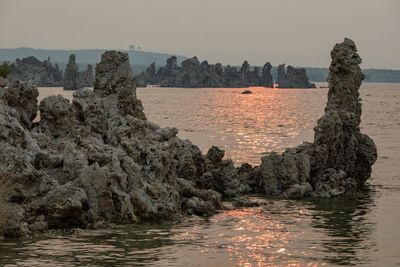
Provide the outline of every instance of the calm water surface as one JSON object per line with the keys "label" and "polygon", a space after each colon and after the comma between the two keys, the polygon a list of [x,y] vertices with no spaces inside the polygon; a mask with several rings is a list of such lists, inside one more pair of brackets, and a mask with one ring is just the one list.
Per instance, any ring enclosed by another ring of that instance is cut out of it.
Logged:
{"label": "calm water surface", "polygon": [[[363,105],[362,131],[370,135],[377,143],[379,157],[373,169],[372,177],[369,181],[370,190],[358,198],[312,201],[267,200],[267,205],[256,208],[237,209],[220,213],[208,219],[190,217],[174,223],[131,225],[104,230],[78,231],[71,235],[54,234],[39,238],[6,241],[0,239],[0,266],[328,266],[343,265],[366,266],[400,266],[400,84],[364,84],[361,90]],[[254,94],[248,95],[239,94],[244,89],[182,89],[148,88],[138,90],[138,96],[143,102],[148,119],[164,126],[177,126],[180,137],[190,139],[205,152],[213,144],[224,147],[227,156],[233,158],[236,163],[247,162],[258,164],[262,153],[273,150],[282,151],[286,147],[313,140],[313,128],[318,118],[322,115],[326,100],[327,89],[316,89],[304,90],[251,88]],[[58,88],[40,88],[41,97],[51,94],[62,94],[71,99],[72,92],[65,92]]]}

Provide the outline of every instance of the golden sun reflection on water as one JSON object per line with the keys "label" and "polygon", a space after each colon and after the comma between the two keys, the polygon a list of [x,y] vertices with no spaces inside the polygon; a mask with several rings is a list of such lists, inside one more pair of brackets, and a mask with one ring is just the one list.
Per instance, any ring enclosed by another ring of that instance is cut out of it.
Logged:
{"label": "golden sun reflection on water", "polygon": [[[280,221],[265,215],[263,208],[254,208],[250,209],[239,209],[227,211],[220,215],[215,216],[212,220],[215,222],[222,221],[229,221],[233,219],[236,222],[232,231],[237,232],[233,235],[222,236],[226,242],[225,248],[229,255],[231,261],[237,266],[274,266],[278,263],[286,262],[288,266],[301,266],[305,262],[291,257],[291,252],[286,249],[290,240],[296,239],[300,233],[295,233],[288,230],[286,225]],[[308,253],[304,251],[299,253],[306,257]],[[309,266],[318,266],[313,263]]]}
{"label": "golden sun reflection on water", "polygon": [[[240,88],[196,89],[188,89],[170,88],[166,90],[162,88],[138,89],[138,96],[143,102],[146,114],[150,120],[154,121],[164,126],[175,126],[180,130],[178,136],[189,139],[201,148],[203,152],[207,151],[211,143],[226,149],[226,158],[231,158],[238,164],[245,162],[258,164],[261,153],[272,151],[282,152],[287,147],[299,144],[303,141],[311,141],[313,127],[317,118],[323,111],[323,105],[314,105],[312,98],[302,98],[292,89],[283,90],[254,87],[249,89],[254,93],[246,95],[240,93],[244,90]],[[303,90],[302,94],[312,94],[321,89]],[[310,116],[310,111],[315,115]]]}
{"label": "golden sun reflection on water", "polygon": [[[189,255],[193,258],[216,258],[221,259],[225,266],[294,266],[322,266],[326,264],[322,261],[318,261],[313,259],[312,253],[315,247],[309,244],[302,247],[293,247],[299,245],[295,241],[303,237],[305,232],[301,229],[309,215],[306,209],[299,206],[292,206],[290,213],[291,219],[288,220],[280,215],[274,206],[267,213],[264,207],[228,210],[216,215],[209,219],[208,224],[219,230],[215,232],[204,223],[187,228],[179,237],[180,242],[187,242],[196,243],[196,248],[205,256]],[[220,265],[210,265],[213,266],[222,266]],[[274,203],[270,203],[272,207]]]}

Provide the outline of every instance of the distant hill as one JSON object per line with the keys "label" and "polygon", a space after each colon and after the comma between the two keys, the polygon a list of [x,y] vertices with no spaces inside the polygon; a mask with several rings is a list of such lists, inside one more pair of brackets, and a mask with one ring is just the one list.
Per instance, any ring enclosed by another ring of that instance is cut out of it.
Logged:
{"label": "distant hill", "polygon": [[[380,69],[362,69],[365,76],[364,82],[378,82],[385,83],[383,82],[394,83],[400,83],[400,70]],[[326,68],[312,68],[306,67],[307,75],[308,73],[309,80],[316,82],[326,82],[328,76],[329,70]]]}
{"label": "distant hill", "polygon": [[[92,49],[70,50],[37,49],[20,47],[22,48],[0,48],[0,62],[5,61],[13,62],[18,58],[22,59],[26,57],[33,56],[42,61],[50,57],[52,62],[59,63],[67,63],[70,54],[75,54],[77,63],[92,64],[98,63],[100,61],[101,55],[107,49]],[[159,53],[134,50],[125,50],[129,55],[131,64],[136,65],[149,65],[154,62],[158,65],[164,65],[167,59],[173,55],[171,54]],[[179,63],[186,58],[185,57],[176,55]]]}

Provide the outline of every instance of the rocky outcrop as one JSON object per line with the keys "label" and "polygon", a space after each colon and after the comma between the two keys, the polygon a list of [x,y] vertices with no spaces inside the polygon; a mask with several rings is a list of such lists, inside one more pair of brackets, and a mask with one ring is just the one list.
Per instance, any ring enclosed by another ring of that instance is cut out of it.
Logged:
{"label": "rocky outcrop", "polygon": [[[220,206],[221,195],[215,191],[199,187],[200,177],[221,167],[216,163],[207,164],[207,158],[201,154],[200,150],[189,142],[177,138],[177,128],[162,128],[146,120],[140,100],[136,99],[136,88],[126,53],[111,51],[103,54],[101,61],[96,67],[96,74],[93,90],[82,90],[75,92],[72,103],[61,96],[50,96],[45,98],[37,105],[38,89],[29,82],[15,82],[9,87],[0,87],[0,177],[8,177],[8,181],[12,186],[7,201],[11,207],[8,225],[1,231],[8,236],[18,236],[26,233],[43,231],[50,228],[85,227],[96,227],[108,222],[129,223],[148,220],[171,219],[183,212],[201,215],[211,215]],[[39,109],[41,114],[40,121],[32,123]]]}
{"label": "rocky outcrop", "polygon": [[223,87],[223,68],[221,64],[220,63],[214,64],[216,65],[210,64],[206,61],[202,61],[201,66],[201,71],[203,74],[202,87],[212,87],[210,88],[219,87]]}
{"label": "rocky outcrop", "polygon": [[273,78],[271,74],[272,65],[268,62],[263,66],[262,72],[262,76],[261,81],[262,86],[269,87],[273,87]]}
{"label": "rocky outcrop", "polygon": [[[182,213],[211,216],[220,207],[222,197],[233,198],[240,205],[252,205],[241,196],[250,193],[296,198],[309,196],[316,197],[330,197],[355,193],[371,175],[371,167],[377,156],[376,147],[371,139],[360,132],[361,107],[358,91],[363,77],[359,65],[361,61],[354,43],[347,38],[343,43],[337,44],[332,51],[332,61],[330,69],[328,101],[324,116],[316,123],[314,143],[305,143],[297,147],[288,149],[282,154],[272,153],[262,158],[262,165],[253,167],[247,163],[235,168],[232,160],[224,159],[225,151],[213,146],[205,155],[189,141],[178,139],[176,128],[161,128],[147,120],[140,101],[136,96],[135,82],[129,64],[127,54],[113,51],[105,52],[97,65],[93,90],[80,90],[74,93],[72,104],[61,96],[48,96],[37,106],[38,89],[29,82],[17,82],[0,89],[0,177],[7,177],[7,183],[11,185],[7,195],[6,203],[10,208],[6,210],[7,223],[1,230],[4,235],[11,237],[53,229],[76,227],[98,227],[110,222],[127,223],[150,220],[172,219]],[[187,69],[202,69],[202,65],[194,60],[184,63]],[[243,74],[242,78],[252,74],[245,65],[239,73]],[[41,116],[40,121],[32,123],[39,109]],[[187,80],[189,84],[199,76],[190,76]],[[173,62],[168,70],[174,69]]]}
{"label": "rocky outcrop", "polygon": [[301,197],[305,196],[328,197],[354,193],[370,177],[371,167],[377,159],[377,149],[371,138],[360,132],[361,105],[359,95],[359,90],[363,76],[359,65],[361,61],[354,42],[347,38],[342,43],[335,45],[331,53],[332,61],[330,67],[328,100],[325,110],[325,114],[319,119],[315,129],[314,143],[305,143],[295,148],[288,149],[281,155],[274,153],[262,158],[262,163],[258,172],[257,183],[262,186],[260,192],[270,195],[278,195],[290,197]]}
{"label": "rocky outcrop", "polygon": [[177,82],[178,80],[180,86],[179,87],[191,88],[192,87],[197,87],[197,85],[200,85],[200,87],[203,87],[204,78],[205,74],[203,71],[203,69],[200,65],[200,63],[196,56],[192,58],[188,59],[187,59],[182,62],[182,66],[177,76]]}
{"label": "rocky outcrop", "polygon": [[179,83],[176,81],[179,68],[178,69],[177,59],[175,56],[171,56],[173,57],[168,58],[165,66],[161,68],[157,71],[157,83],[164,87],[176,87]]}
{"label": "rocky outcrop", "polygon": [[38,86],[45,86],[43,87],[52,86],[60,86],[62,83],[62,73],[59,69],[57,64],[53,65],[50,60],[50,57],[42,62],[35,58],[31,56],[23,59],[22,60],[18,59],[16,61],[11,67],[11,71],[7,78],[12,82],[17,80],[26,81],[30,81],[34,84]]}
{"label": "rocky outcrop", "polygon": [[93,73],[92,66],[88,65],[86,71],[80,72],[78,66],[75,61],[75,55],[71,54],[64,73],[63,82],[63,86],[64,90],[77,90],[86,87],[92,87],[93,85]]}
{"label": "rocky outcrop", "polygon": [[316,88],[315,84],[311,83],[308,81],[308,77],[305,69],[303,68],[295,68],[289,65],[285,71],[285,64],[282,64],[278,66],[277,71],[277,79],[278,87],[281,88]]}
{"label": "rocky outcrop", "polygon": [[75,55],[71,54],[73,55],[70,55],[69,60],[66,66],[65,73],[64,71],[63,86],[64,90],[76,90],[81,88],[79,82],[79,71],[78,66],[75,61]]}
{"label": "rocky outcrop", "polygon": [[152,63],[146,70],[136,77],[137,82],[139,87],[145,87],[148,85],[156,85],[157,83],[157,78],[156,73],[157,75],[157,70],[155,64],[156,63]]}
{"label": "rocky outcrop", "polygon": [[87,70],[80,72],[76,63],[75,62],[75,56],[71,55],[67,64],[65,72],[63,77],[61,69],[59,70],[58,64],[52,64],[49,58],[42,62],[34,57],[25,58],[21,60],[17,58],[16,63],[12,64],[11,71],[7,78],[11,83],[14,81],[31,81],[33,85],[44,87],[53,87],[62,86],[67,90],[76,90],[85,87],[93,87],[93,70],[91,65],[87,65]]}
{"label": "rocky outcrop", "polygon": [[320,118],[315,129],[315,139],[314,146],[317,148],[314,154],[315,160],[313,171],[317,174],[316,180],[319,187],[318,182],[327,175],[326,170],[333,171],[338,175],[344,172],[346,177],[357,186],[364,184],[366,180],[370,177],[372,164],[376,161],[377,155],[377,150],[372,139],[360,132],[361,114],[362,112],[359,94],[359,88],[364,77],[359,66],[361,59],[357,53],[356,47],[353,41],[349,39],[345,39],[343,43],[336,45],[331,52],[332,60],[330,67],[328,80],[329,84],[328,101],[325,110],[325,115]]}
{"label": "rocky outcrop", "polygon": [[[272,88],[274,84],[271,72],[273,66],[268,62],[261,68],[257,66],[253,67],[245,60],[240,68],[228,65],[223,67],[220,63],[214,65],[204,61],[200,63],[197,57],[184,60],[179,67],[177,63],[176,57],[172,57],[167,60],[166,66],[161,68],[157,71],[154,63],[146,69],[146,70],[136,77],[139,86],[144,87],[148,85],[159,85],[163,87],[203,88],[213,88],[224,87],[228,88],[243,87],[259,86]],[[278,74],[277,81],[279,88],[315,88],[315,84],[309,82],[307,74],[304,68],[296,68],[289,66],[285,70],[285,65],[281,64],[277,70]]]}
{"label": "rocky outcrop", "polygon": [[166,66],[161,68],[156,72],[154,63],[142,73],[136,77],[139,86],[154,85],[159,85],[163,87],[203,88],[226,87],[243,87],[256,86],[273,87],[271,71],[272,66],[268,63],[264,66],[262,70],[258,67],[251,67],[247,61],[244,62],[239,70],[235,67],[227,66],[223,67],[220,63],[215,64],[210,64],[206,61],[200,62],[197,57],[184,60],[180,66],[177,65],[176,57],[172,57],[167,60]]}
{"label": "rocky outcrop", "polygon": [[268,196],[277,196],[289,198],[316,197],[332,197],[342,195],[354,195],[370,176],[372,166],[377,158],[377,149],[371,138],[360,132],[361,103],[359,97],[359,90],[363,76],[359,65],[361,61],[353,41],[346,39],[341,43],[336,45],[332,51],[332,62],[330,67],[328,100],[325,110],[325,114],[319,119],[315,129],[314,143],[304,143],[297,147],[287,149],[284,153],[280,154],[273,152],[261,159],[261,165],[253,167],[245,163],[235,170],[229,160],[223,160],[224,152],[215,147],[211,148],[206,157],[209,166],[219,166],[201,176],[201,187],[215,190],[225,196],[231,197],[249,193],[256,193]]}

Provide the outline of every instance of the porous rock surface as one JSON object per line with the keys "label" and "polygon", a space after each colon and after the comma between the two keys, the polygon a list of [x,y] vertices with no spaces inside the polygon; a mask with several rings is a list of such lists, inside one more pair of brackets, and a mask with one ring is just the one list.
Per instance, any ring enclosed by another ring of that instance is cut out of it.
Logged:
{"label": "porous rock surface", "polygon": [[[8,226],[3,232],[8,236],[16,236],[30,232],[43,231],[49,228],[88,227],[95,227],[104,222],[130,223],[140,221],[174,218],[184,211],[192,214],[209,215],[221,206],[220,201],[221,195],[217,192],[196,187],[196,179],[204,174],[215,170],[219,165],[210,163],[200,150],[189,142],[178,138],[176,128],[162,128],[146,120],[140,100],[136,99],[136,89],[126,53],[111,51],[103,54],[101,62],[96,66],[96,77],[93,90],[83,90],[75,92],[72,103],[60,95],[46,97],[37,105],[38,89],[29,82],[15,82],[9,87],[0,88],[0,177],[8,177],[11,187],[8,193],[8,201],[20,215],[12,217]],[[36,123],[31,122],[40,109],[40,121]]]}
{"label": "porous rock surface", "polygon": [[[359,64],[361,60],[352,41],[346,38],[343,43],[337,44],[332,51],[332,61],[330,69],[328,101],[325,112],[315,128],[315,142],[288,149],[282,154],[272,153],[262,158],[262,165],[253,167],[247,163],[235,168],[232,160],[224,159],[225,151],[213,146],[205,155],[189,141],[177,138],[177,128],[162,128],[146,120],[141,103],[136,97],[136,89],[127,54],[113,51],[105,52],[96,68],[94,90],[82,90],[75,92],[72,103],[61,96],[48,96],[37,106],[37,87],[25,82],[16,83],[0,89],[0,177],[8,177],[10,186],[7,202],[12,207],[7,226],[2,231],[5,236],[17,236],[33,232],[45,231],[50,228],[87,227],[99,227],[109,222],[128,223],[149,220],[171,219],[183,213],[202,215],[211,215],[221,207],[221,197],[239,199],[240,205],[253,206],[246,198],[240,199],[242,195],[255,193],[264,195],[295,198],[306,197],[329,197],[353,193],[361,187],[371,174],[371,167],[377,156],[376,148],[372,140],[360,132],[361,105],[358,91],[363,77]],[[41,118],[36,124],[32,122],[39,109]]]}
{"label": "porous rock surface", "polygon": [[314,196],[319,197],[330,197],[338,195],[354,193],[370,177],[371,167],[377,159],[377,149],[372,139],[360,132],[361,105],[359,95],[359,90],[363,77],[360,67],[361,59],[357,53],[356,47],[353,41],[346,38],[343,43],[336,44],[331,53],[332,61],[330,67],[328,101],[325,109],[325,113],[318,121],[314,129],[315,133],[314,143],[304,143],[297,147],[288,149],[281,155],[274,153],[262,158],[260,169],[259,182],[262,188],[261,192],[268,194],[292,197]]}

